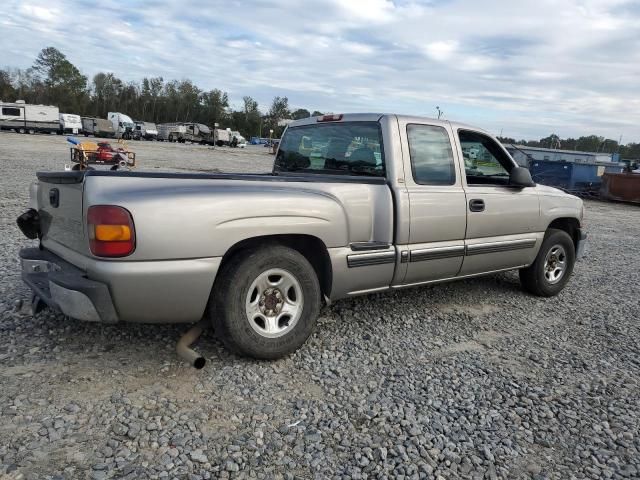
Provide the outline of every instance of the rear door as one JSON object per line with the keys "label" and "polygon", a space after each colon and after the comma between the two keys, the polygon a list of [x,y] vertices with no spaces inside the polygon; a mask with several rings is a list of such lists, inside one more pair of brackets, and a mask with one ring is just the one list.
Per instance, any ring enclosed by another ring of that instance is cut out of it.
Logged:
{"label": "rear door", "polygon": [[465,241],[466,254],[460,275],[469,275],[523,266],[532,262],[543,235],[539,230],[539,202],[535,187],[517,188],[509,185],[509,173],[516,165],[503,147],[495,140],[485,133],[469,129],[458,129],[455,133],[464,167],[463,183],[466,197],[467,225]]}
{"label": "rear door", "polygon": [[455,277],[461,268],[464,255],[464,242],[466,223],[465,195],[455,157],[456,153],[452,145],[452,132],[448,122],[421,123],[410,120],[399,120],[405,173],[405,181],[409,198],[410,220],[408,245],[401,246],[401,261],[407,264],[406,274],[401,284],[407,285]]}

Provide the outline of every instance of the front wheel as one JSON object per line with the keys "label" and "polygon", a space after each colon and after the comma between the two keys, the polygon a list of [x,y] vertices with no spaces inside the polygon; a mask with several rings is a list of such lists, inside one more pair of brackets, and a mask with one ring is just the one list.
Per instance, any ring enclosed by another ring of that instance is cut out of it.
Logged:
{"label": "front wheel", "polygon": [[313,331],[320,310],[320,285],[314,269],[305,257],[295,250],[277,245],[254,250],[240,252],[223,266],[216,281],[209,308],[216,333],[230,350],[259,359],[274,359],[293,353],[302,345]]}
{"label": "front wheel", "polygon": [[521,269],[519,273],[522,286],[527,291],[539,296],[549,297],[556,295],[565,287],[572,273],[575,262],[575,247],[572,239],[565,231],[556,229],[548,229],[543,242],[534,263],[529,267]]}

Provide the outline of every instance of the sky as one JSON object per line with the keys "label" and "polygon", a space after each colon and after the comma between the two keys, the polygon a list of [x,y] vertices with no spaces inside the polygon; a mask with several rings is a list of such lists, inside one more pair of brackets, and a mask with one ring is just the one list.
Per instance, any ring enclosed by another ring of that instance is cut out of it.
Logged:
{"label": "sky", "polygon": [[126,81],[161,75],[165,80],[189,78],[203,90],[218,88],[228,92],[233,106],[239,107],[245,94],[254,97],[265,112],[274,96],[288,96],[290,107],[329,112],[383,112],[435,116],[438,105],[447,119],[473,124],[494,133],[519,139],[536,139],[555,133],[563,137],[597,134],[628,142],[640,142],[640,0],[398,0],[225,0],[139,1],[99,0],[3,0],[0,4],[0,67],[28,68],[43,47],[56,46],[89,78],[99,71],[111,72]]}

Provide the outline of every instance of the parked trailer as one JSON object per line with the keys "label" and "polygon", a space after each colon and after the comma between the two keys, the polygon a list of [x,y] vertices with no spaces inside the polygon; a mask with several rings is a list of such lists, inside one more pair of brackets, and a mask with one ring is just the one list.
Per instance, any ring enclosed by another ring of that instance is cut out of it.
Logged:
{"label": "parked trailer", "polygon": [[77,134],[81,132],[83,127],[82,126],[81,118],[79,115],[63,113],[59,113],[59,127],[58,134]]}
{"label": "parked trailer", "polygon": [[133,132],[133,138],[137,140],[143,139],[148,140],[153,140],[158,138],[158,132],[156,124],[152,122],[136,121],[134,122],[135,126]]}
{"label": "parked trailer", "polygon": [[605,173],[602,179],[602,183],[600,193],[603,198],[610,200],[620,201],[636,203],[640,203],[640,173]]}
{"label": "parked trailer", "polygon": [[112,124],[109,120],[100,118],[90,117],[81,117],[82,125],[82,133],[86,136],[92,135],[96,137],[107,138],[115,138],[115,131]]}
{"label": "parked trailer", "polygon": [[231,135],[229,129],[214,129],[213,134],[213,143],[217,146],[229,146],[231,141]]}
{"label": "parked trailer", "polygon": [[22,99],[15,102],[4,102],[0,101],[0,130],[14,130],[19,133],[33,133],[38,132],[47,133],[58,132],[60,128],[59,109],[54,106],[26,104]]}
{"label": "parked trailer", "polygon": [[186,126],[181,123],[166,123],[157,125],[158,134],[157,138],[161,141],[178,142],[183,143],[186,132]]}

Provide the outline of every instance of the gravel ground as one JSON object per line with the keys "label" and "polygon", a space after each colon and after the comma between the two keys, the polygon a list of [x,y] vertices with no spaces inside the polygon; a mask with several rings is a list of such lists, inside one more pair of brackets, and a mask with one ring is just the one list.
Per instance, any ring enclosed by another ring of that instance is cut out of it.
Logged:
{"label": "gravel ground", "polygon": [[[109,326],[73,321],[45,311],[32,318],[29,312],[29,293],[20,280],[16,251],[27,243],[15,226],[15,217],[26,208],[28,187],[36,170],[61,168],[69,153],[62,137],[0,134],[1,187],[0,208],[0,478],[50,479],[83,478],[97,479],[320,478],[490,479],[503,478],[640,478],[640,358],[639,354],[640,210],[637,206],[587,202],[588,253],[567,288],[556,298],[540,299],[521,292],[516,274],[510,273],[461,282],[381,294],[338,302],[323,311],[316,333],[298,353],[280,361],[260,362],[229,355],[209,332],[196,347],[209,359],[206,368],[196,372],[174,355],[175,342],[186,327],[124,324]],[[241,151],[159,143],[132,142],[142,168],[179,168],[230,171],[268,171],[272,157],[260,146]]]}

